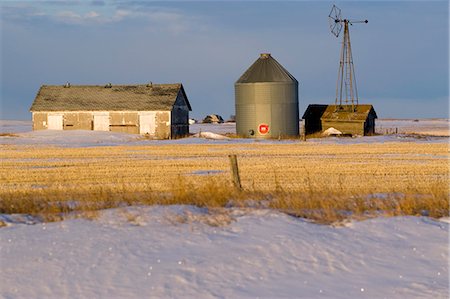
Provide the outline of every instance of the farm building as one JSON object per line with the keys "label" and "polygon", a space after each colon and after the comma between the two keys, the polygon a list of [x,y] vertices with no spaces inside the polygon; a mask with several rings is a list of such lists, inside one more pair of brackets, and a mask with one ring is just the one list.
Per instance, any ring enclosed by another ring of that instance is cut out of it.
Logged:
{"label": "farm building", "polygon": [[328,105],[314,104],[310,104],[307,108],[302,117],[303,120],[304,118],[304,130],[306,135],[308,135],[322,131],[322,125],[321,118],[326,109],[327,109]]}
{"label": "farm building", "polygon": [[135,134],[144,134],[157,139],[165,139],[181,137],[189,134],[189,113],[191,107],[182,84],[171,84],[107,85],[102,86],[96,85],[73,85],[67,84],[58,86],[52,85],[42,85],[30,109],[32,113],[33,130],[89,130],[123,132]]}
{"label": "farm building", "polygon": [[202,122],[205,123],[212,123],[217,124],[222,123],[224,122],[223,118],[219,115],[215,114],[210,114],[205,117]]}
{"label": "farm building", "polygon": [[351,105],[328,105],[328,106],[321,116],[321,121],[322,131],[324,131],[331,127],[337,129],[345,135],[359,135],[363,136],[368,135],[373,135],[375,132],[375,120],[377,115],[372,105],[356,105],[353,110]]}
{"label": "farm building", "polygon": [[236,130],[238,135],[247,138],[268,138],[295,137],[299,135],[298,82],[279,62],[274,59],[270,53],[262,53],[258,59],[253,63],[235,83]]}

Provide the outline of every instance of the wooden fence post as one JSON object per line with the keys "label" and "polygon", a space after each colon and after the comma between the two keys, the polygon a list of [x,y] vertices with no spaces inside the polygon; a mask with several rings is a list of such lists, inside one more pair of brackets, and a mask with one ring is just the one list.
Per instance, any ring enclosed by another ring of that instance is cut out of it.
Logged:
{"label": "wooden fence post", "polygon": [[301,121],[299,126],[300,128],[300,138],[302,141],[306,141],[306,127],[304,121]]}
{"label": "wooden fence post", "polygon": [[230,163],[231,170],[233,183],[235,187],[236,188],[240,190],[242,190],[242,189],[239,172],[237,160],[237,156],[235,155],[229,155]]}

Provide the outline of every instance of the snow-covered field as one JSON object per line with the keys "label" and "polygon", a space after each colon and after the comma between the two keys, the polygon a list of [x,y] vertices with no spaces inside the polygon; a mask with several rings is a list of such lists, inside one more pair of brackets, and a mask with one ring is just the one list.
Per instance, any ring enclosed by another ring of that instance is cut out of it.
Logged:
{"label": "snow-covered field", "polygon": [[[434,220],[426,217],[405,217],[377,218],[335,226],[316,224],[268,209],[219,209],[210,211],[189,206],[154,206],[122,208],[102,211],[91,220],[73,217],[60,222],[46,223],[24,215],[0,215],[0,222],[7,225],[0,228],[0,298],[403,298],[449,298],[449,219]],[[234,124],[209,125],[197,124],[190,127],[193,137],[176,140],[158,141],[148,140],[136,135],[105,132],[79,131],[31,131],[31,121],[0,121],[0,133],[12,133],[0,135],[0,145],[37,146],[53,145],[70,147],[120,145],[203,144],[270,142],[300,142],[295,140],[276,141],[258,141],[246,139],[225,139],[214,134],[234,133]],[[308,139],[309,143],[370,143],[401,141],[447,143],[449,138],[429,135],[448,136],[448,120],[377,120],[377,126],[383,130],[398,128],[399,134],[354,138],[330,138]],[[422,133],[428,136],[411,136],[406,133]]]}
{"label": "snow-covered field", "polygon": [[[51,145],[73,147],[96,146],[133,145],[189,144],[250,143],[254,142],[271,143],[295,143],[299,140],[262,140],[227,138],[220,136],[229,133],[235,133],[235,123],[213,124],[195,124],[190,126],[190,131],[195,136],[174,140],[152,140],[146,139],[139,135],[120,133],[93,131],[32,131],[30,121],[18,121],[0,120],[0,144],[37,145]],[[449,134],[449,121],[445,119],[434,120],[424,119],[417,122],[413,120],[377,120],[377,128],[381,133],[387,130],[391,133],[397,129],[398,134],[393,134],[352,138],[342,138],[334,137],[309,139],[305,142],[316,143],[341,143],[345,144],[364,143],[397,142],[432,142],[447,143]],[[14,136],[2,136],[1,133],[12,133]],[[418,136],[410,134],[424,134]]]}
{"label": "snow-covered field", "polygon": [[409,119],[397,120],[386,119],[376,120],[376,129],[378,133],[386,133],[386,129],[390,133],[397,131],[398,133],[407,134],[418,134],[434,136],[449,136],[449,124],[448,120],[440,119],[419,119],[413,120]]}
{"label": "snow-covered field", "polygon": [[233,209],[211,211],[185,206],[127,208],[104,211],[96,220],[74,219],[55,223],[19,224],[17,220],[12,224],[0,229],[1,280],[0,297],[5,298],[403,298],[448,298],[448,223],[420,217],[375,218],[338,227],[314,224],[270,210],[253,210]]}

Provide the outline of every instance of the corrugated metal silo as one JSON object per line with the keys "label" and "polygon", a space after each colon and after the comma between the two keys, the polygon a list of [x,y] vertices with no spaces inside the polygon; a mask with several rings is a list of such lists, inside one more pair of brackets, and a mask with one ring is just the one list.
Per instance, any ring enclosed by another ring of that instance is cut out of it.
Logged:
{"label": "corrugated metal silo", "polygon": [[235,84],[235,94],[236,126],[237,134],[244,137],[263,138],[267,138],[290,137],[299,135],[298,81],[268,53],[263,53],[249,68],[239,79]]}

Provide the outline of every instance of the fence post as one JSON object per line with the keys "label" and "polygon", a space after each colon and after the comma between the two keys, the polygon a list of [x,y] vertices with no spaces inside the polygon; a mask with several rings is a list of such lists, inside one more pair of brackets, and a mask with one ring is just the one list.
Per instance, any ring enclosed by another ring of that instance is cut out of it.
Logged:
{"label": "fence post", "polygon": [[300,122],[300,126],[299,124],[300,130],[300,138],[302,141],[306,141],[306,127],[304,121],[305,120],[301,121]]}
{"label": "fence post", "polygon": [[237,156],[235,155],[229,155],[230,163],[231,170],[233,183],[235,187],[236,188],[240,190],[242,190],[242,189],[239,172],[237,160]]}

